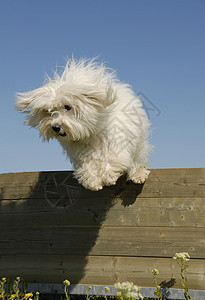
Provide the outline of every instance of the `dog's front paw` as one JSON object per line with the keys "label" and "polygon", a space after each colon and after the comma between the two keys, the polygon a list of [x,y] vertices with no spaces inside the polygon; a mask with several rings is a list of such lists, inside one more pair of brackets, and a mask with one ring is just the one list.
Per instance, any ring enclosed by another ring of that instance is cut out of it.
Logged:
{"label": "dog's front paw", "polygon": [[98,191],[104,188],[103,187],[103,186],[101,182],[97,180],[87,180],[83,182],[82,181],[82,185],[87,189],[94,191]]}
{"label": "dog's front paw", "polygon": [[145,182],[147,179],[150,173],[151,172],[144,167],[140,167],[135,170],[135,171],[130,174],[129,175],[129,180],[131,180],[135,183],[137,184],[141,184]]}
{"label": "dog's front paw", "polygon": [[114,170],[110,169],[110,170],[104,173],[102,177],[102,178],[104,185],[108,186],[112,185],[115,185],[119,177],[122,175],[121,172]]}
{"label": "dog's front paw", "polygon": [[96,176],[92,176],[94,175],[88,173],[84,174],[81,174],[81,177],[76,171],[74,174],[76,179],[77,179],[79,183],[83,185],[85,188],[90,190],[97,191],[101,190],[103,187],[102,180]]}

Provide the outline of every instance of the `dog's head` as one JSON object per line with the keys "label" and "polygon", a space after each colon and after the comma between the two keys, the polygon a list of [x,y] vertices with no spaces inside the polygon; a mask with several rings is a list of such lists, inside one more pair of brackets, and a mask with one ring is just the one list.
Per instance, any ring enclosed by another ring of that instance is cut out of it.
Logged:
{"label": "dog's head", "polygon": [[115,94],[113,90],[112,84],[115,79],[114,74],[110,72],[102,65],[97,65],[93,60],[87,61],[82,59],[78,63],[73,59],[68,61],[61,76],[55,73],[53,79],[48,78],[46,84],[39,88],[25,93],[19,93],[17,96],[16,105],[18,110],[27,114],[26,124],[32,127],[38,127],[45,141],[55,137],[62,141],[74,141],[85,140],[98,132],[109,109],[115,101]]}

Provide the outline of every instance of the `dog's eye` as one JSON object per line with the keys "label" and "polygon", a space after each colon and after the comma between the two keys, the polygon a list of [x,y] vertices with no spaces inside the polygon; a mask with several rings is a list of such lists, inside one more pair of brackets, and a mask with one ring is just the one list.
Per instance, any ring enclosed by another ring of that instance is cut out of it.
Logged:
{"label": "dog's eye", "polygon": [[71,107],[67,105],[64,106],[64,107],[67,111],[71,110]]}

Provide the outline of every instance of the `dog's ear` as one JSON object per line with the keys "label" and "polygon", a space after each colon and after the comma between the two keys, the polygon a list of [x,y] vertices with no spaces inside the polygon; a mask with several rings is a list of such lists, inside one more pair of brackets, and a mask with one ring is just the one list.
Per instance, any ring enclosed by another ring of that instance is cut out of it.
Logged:
{"label": "dog's ear", "polygon": [[105,96],[105,98],[103,98],[102,105],[105,107],[107,107],[113,104],[116,100],[116,95],[112,87],[112,85],[108,85]]}
{"label": "dog's ear", "polygon": [[111,86],[106,89],[108,90],[99,90],[95,92],[95,91],[88,92],[82,95],[88,100],[88,101],[94,104],[102,106],[105,108],[109,107],[112,104],[116,101],[116,96]]}
{"label": "dog's ear", "polygon": [[48,91],[43,87],[27,92],[23,93],[17,93],[16,98],[16,107],[18,111],[27,114],[27,117],[25,122],[28,126],[34,127],[38,126],[40,122],[45,116],[48,112],[47,111],[47,103],[46,99],[48,98]]}

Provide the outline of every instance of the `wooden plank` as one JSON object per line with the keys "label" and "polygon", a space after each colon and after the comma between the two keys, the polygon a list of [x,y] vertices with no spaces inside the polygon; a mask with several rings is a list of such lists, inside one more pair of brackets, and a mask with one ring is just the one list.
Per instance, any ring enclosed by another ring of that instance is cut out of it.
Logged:
{"label": "wooden plank", "polygon": [[155,197],[169,198],[174,197],[205,197],[205,168],[201,168],[197,169],[152,169],[148,181],[143,185],[136,185],[132,183],[126,183],[122,177],[115,186],[105,187],[102,191],[94,192],[87,190],[80,186],[74,178],[72,178],[72,172],[55,172],[57,173],[50,172],[18,173],[0,174],[0,199],[11,199],[34,198],[42,198],[46,197],[46,192],[48,195],[49,190],[55,189],[57,184],[57,191],[55,191],[58,197],[65,193],[68,188],[72,189],[73,187],[80,190],[80,197],[85,198],[96,198],[101,199],[107,197],[111,199],[116,198],[116,197],[126,201],[128,198],[131,202],[138,197],[152,198]]}
{"label": "wooden plank", "polygon": [[62,209],[57,209],[51,206],[45,199],[1,200],[0,221],[0,228],[11,226],[22,227],[20,226],[35,227],[58,226],[98,226],[109,227],[113,226],[126,227],[134,226],[141,227],[161,226],[170,227],[205,227],[205,198],[154,198],[136,198],[136,201],[130,206],[124,207],[119,199],[115,199],[110,203],[107,199],[102,199],[99,206],[99,199],[80,199],[73,206]]}
{"label": "wooden plank", "polygon": [[105,220],[102,224],[102,226],[115,226],[124,227],[131,226],[144,227],[148,226],[149,227],[153,226],[154,227],[158,226],[163,227],[205,227],[205,198],[146,198],[136,198],[136,201],[131,205],[127,207],[124,207],[121,202],[117,201],[107,212]]}
{"label": "wooden plank", "polygon": [[[19,276],[24,277],[27,282],[39,282],[62,283],[63,280],[67,279],[71,281],[71,283],[88,284],[97,284],[110,285],[116,282],[131,281],[140,286],[154,286],[152,274],[152,269],[157,268],[159,271],[158,279],[159,283],[165,281],[171,283],[175,280],[174,288],[181,288],[179,267],[173,259],[165,258],[154,258],[106,256],[89,256],[85,257],[75,256],[36,255],[26,256],[22,255],[14,256],[5,255],[0,257],[0,276],[12,277]],[[189,289],[204,289],[205,275],[204,276],[205,264],[205,260],[195,259],[191,259],[188,264],[189,266],[187,270],[188,283]]]}
{"label": "wooden plank", "polygon": [[194,258],[205,258],[205,228],[196,228],[146,227],[128,227],[124,228],[114,227],[103,227],[99,229],[99,227],[63,227],[29,228],[25,227],[23,228],[9,227],[0,231],[0,254],[3,255],[7,253],[12,255],[23,254],[46,254],[61,255],[65,254],[74,255],[107,255],[130,256],[171,257],[177,252],[188,252]]}

